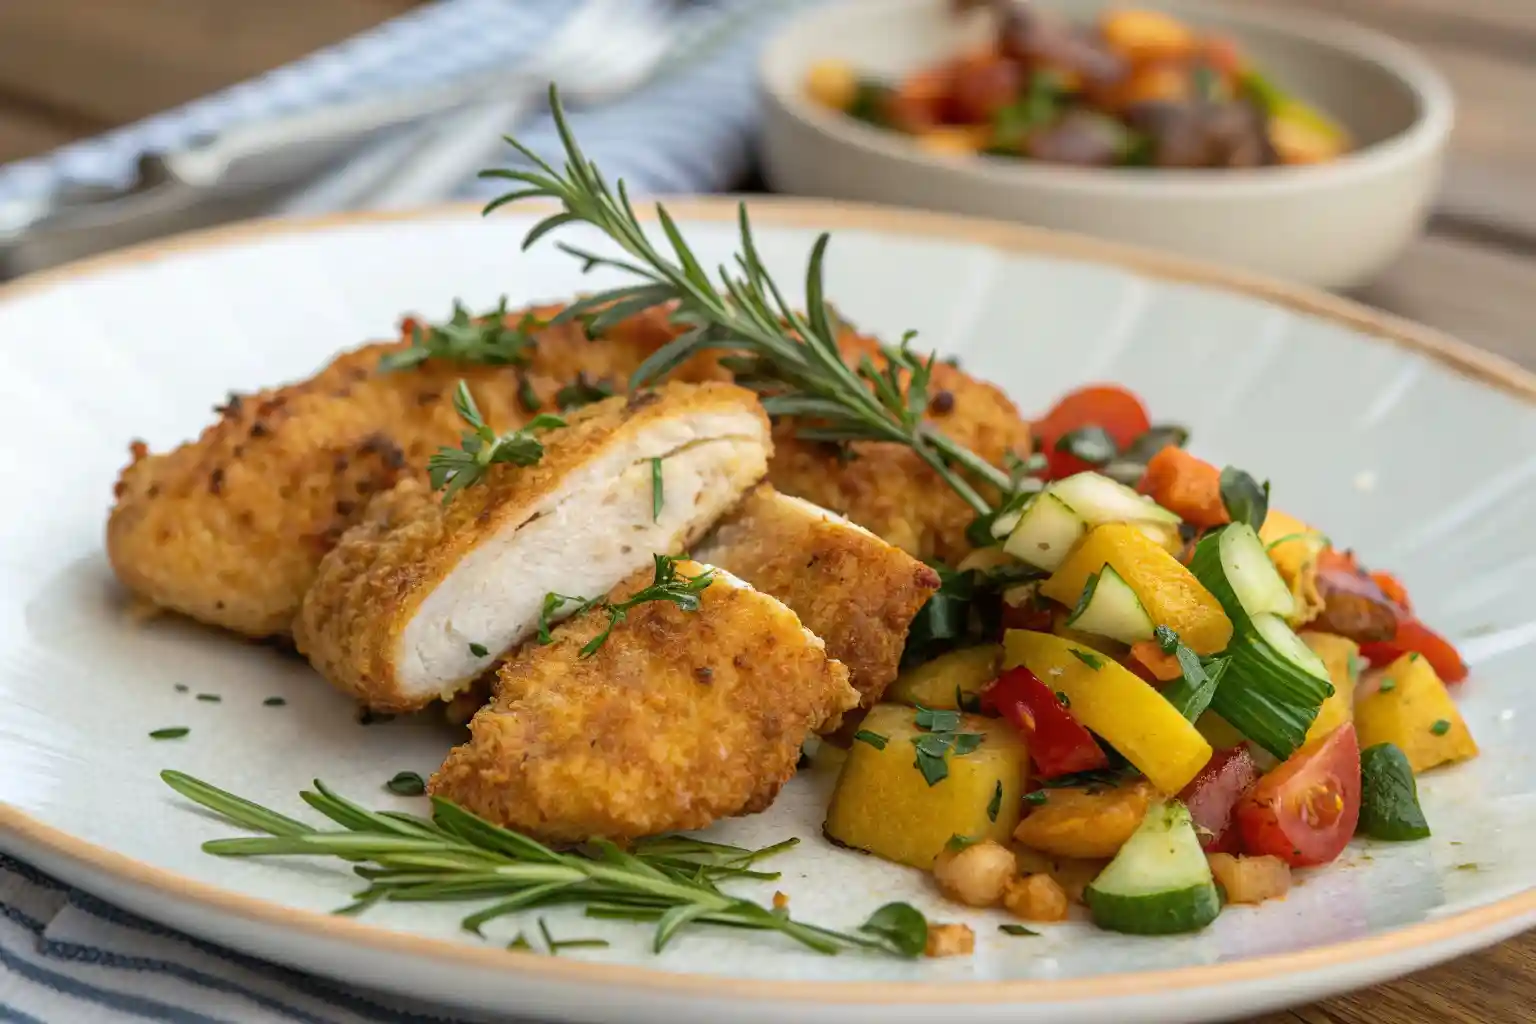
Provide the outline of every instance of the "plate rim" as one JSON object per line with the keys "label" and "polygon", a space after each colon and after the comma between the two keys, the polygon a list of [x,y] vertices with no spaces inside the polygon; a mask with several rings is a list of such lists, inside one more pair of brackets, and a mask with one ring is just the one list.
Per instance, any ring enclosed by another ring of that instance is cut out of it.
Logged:
{"label": "plate rim", "polygon": [[[1209,989],[1364,967],[1388,957],[1449,946],[1471,949],[1516,932],[1522,918],[1536,922],[1536,884],[1484,906],[1363,938],[1224,963],[1071,978],[994,981],[785,981],[685,973],[641,965],[509,956],[504,950],[415,935],[344,917],[285,906],[153,866],[56,828],[5,802],[0,802],[0,830],[71,864],[133,886],[144,887],[206,911],[305,933],[310,937],[546,982],[617,985],[682,996],[867,1005],[952,1002],[963,985],[965,1004],[1104,1001],[1205,988]],[[1317,290],[1154,251],[1073,234],[977,218],[856,203],[768,196],[661,197],[677,221],[733,221],[740,202],[747,202],[755,226],[877,231],[979,245],[1014,254],[1052,256],[1114,267],[1162,280],[1194,284],[1262,300],[1296,313],[1313,316],[1428,357],[1474,381],[1536,404],[1536,374],[1501,356],[1477,349],[1440,331]],[[405,211],[336,214],[300,219],[268,218],[192,232],[71,263],[0,285],[0,305],[68,282],[199,249],[232,247],[269,236],[311,234],[359,224],[453,218],[478,214],[479,205],[456,203]],[[649,205],[641,216],[655,219]]]}

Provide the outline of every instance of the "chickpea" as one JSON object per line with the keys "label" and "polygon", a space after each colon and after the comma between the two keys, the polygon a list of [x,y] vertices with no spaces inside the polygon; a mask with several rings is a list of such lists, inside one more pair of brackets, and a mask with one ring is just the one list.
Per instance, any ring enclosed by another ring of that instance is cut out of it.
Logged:
{"label": "chickpea", "polygon": [[964,924],[930,924],[928,928],[925,955],[932,958],[969,955],[974,951],[975,937],[971,928]]}
{"label": "chickpea", "polygon": [[806,91],[814,101],[834,110],[845,111],[852,105],[858,86],[858,77],[852,66],[841,60],[821,60],[811,66],[806,76]]}
{"label": "chickpea", "polygon": [[958,851],[945,849],[935,860],[932,870],[938,886],[945,895],[958,902],[977,907],[995,906],[1002,898],[1007,885],[1017,875],[1013,852],[992,840],[976,843]]}
{"label": "chickpea", "polygon": [[1066,920],[1068,915],[1068,898],[1064,889],[1050,875],[1036,874],[1023,878],[1014,879],[1007,884],[1003,899],[1004,906],[1014,915],[1025,920],[1040,922],[1053,922]]}

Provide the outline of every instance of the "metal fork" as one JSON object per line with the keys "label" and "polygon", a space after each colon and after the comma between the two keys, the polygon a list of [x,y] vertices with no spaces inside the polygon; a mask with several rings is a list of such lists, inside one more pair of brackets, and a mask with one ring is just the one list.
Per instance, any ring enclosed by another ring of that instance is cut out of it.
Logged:
{"label": "metal fork", "polygon": [[684,18],[688,0],[591,0],[566,22],[544,50],[528,63],[514,86],[415,129],[406,141],[388,140],[363,159],[361,167],[343,169],[337,179],[300,198],[289,210],[304,212],[328,208],[395,209],[416,206],[444,198],[479,169],[494,160],[502,135],[542,105],[549,82],[557,83],[564,102],[572,106],[599,104],[633,90],[674,60],[685,60],[690,49],[704,49],[705,37],[738,24],[753,5],[740,4],[735,10]]}

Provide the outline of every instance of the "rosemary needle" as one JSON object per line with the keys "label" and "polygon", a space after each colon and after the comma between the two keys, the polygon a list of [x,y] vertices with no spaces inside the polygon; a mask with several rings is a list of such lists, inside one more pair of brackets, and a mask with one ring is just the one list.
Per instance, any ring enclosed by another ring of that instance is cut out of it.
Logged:
{"label": "rosemary needle", "polygon": [[704,924],[781,933],[816,951],[831,954],[852,946],[912,957],[923,953],[927,921],[912,907],[899,903],[883,906],[855,932],[838,931],[800,921],[752,901],[723,892],[718,884],[734,878],[776,879],[778,874],[756,871],[754,863],[793,844],[783,843],[755,851],[676,836],[639,841],[628,851],[598,839],[570,852],[556,851],[524,835],[490,823],[445,800],[433,797],[431,818],[392,811],[372,812],[338,795],[317,780],[301,799],[340,828],[320,830],[178,771],[165,770],[160,778],[179,794],[236,825],[264,835],[207,841],[202,849],[216,856],[323,856],[347,860],[366,885],[340,913],[357,913],[379,901],[442,902],[496,900],[462,920],[463,927],[478,934],[486,922],[521,911],[563,904],[583,904],[589,917],[656,922],[652,949],[658,952],[683,928]]}
{"label": "rosemary needle", "polygon": [[806,273],[804,313],[794,308],[763,266],[744,203],[739,210],[740,251],[736,268],[720,267],[717,282],[692,252],[666,209],[658,204],[655,213],[672,255],[665,255],[646,236],[621,181],[613,190],[580,148],[567,123],[555,87],[550,88],[550,104],[567,160],[560,172],[516,139],[506,139],[534,168],[486,170],[481,177],[508,179],[520,186],[487,204],[486,214],[506,204],[532,198],[555,199],[563,208],[534,225],[522,243],[525,249],[555,229],[571,223],[589,223],[621,248],[625,257],[606,256],[561,243],[561,248],[582,261],[586,270],[606,266],[635,276],[640,283],[605,290],[575,301],[553,320],[582,319],[592,335],[647,308],[673,302],[672,319],[686,330],[654,353],[631,375],[635,388],[660,378],[704,350],[731,352],[725,361],[741,383],[758,389],[769,414],[802,418],[801,437],[829,442],[884,441],[907,445],[980,515],[993,511],[962,470],[1006,493],[1010,475],[941,433],[925,420],[934,356],[921,358],[909,349],[910,333],[899,346],[883,346],[884,369],[866,356],[854,367],[845,362],[837,345],[838,323],[824,297],[823,264],[829,236],[823,233],[813,246]]}

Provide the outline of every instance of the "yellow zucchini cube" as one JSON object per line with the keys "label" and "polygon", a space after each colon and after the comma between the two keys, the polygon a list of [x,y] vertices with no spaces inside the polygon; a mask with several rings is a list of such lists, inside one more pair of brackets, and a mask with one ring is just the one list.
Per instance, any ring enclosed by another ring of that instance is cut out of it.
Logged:
{"label": "yellow zucchini cube", "polygon": [[1324,604],[1317,587],[1317,563],[1322,552],[1328,545],[1327,538],[1320,532],[1298,519],[1276,509],[1270,509],[1259,532],[1260,539],[1265,545],[1271,561],[1286,582],[1296,602],[1296,610],[1289,620],[1293,626],[1309,622],[1322,612]]}
{"label": "yellow zucchini cube", "polygon": [[1200,654],[1214,654],[1224,649],[1232,637],[1232,624],[1218,602],[1183,564],[1134,525],[1113,522],[1093,528],[1061,566],[1041,585],[1040,592],[1070,608],[1076,604],[1090,576],[1111,565],[1131,588],[1154,623],[1176,630],[1183,642]]}
{"label": "yellow zucchini cube", "polygon": [[1359,648],[1355,641],[1337,635],[1317,632],[1302,632],[1298,636],[1323,660],[1334,688],[1333,694],[1325,700],[1306,736],[1307,743],[1327,734],[1354,718],[1354,698],[1356,683],[1356,670]]}
{"label": "yellow zucchini cube", "polygon": [[1122,754],[1164,794],[1177,794],[1205,766],[1213,752],[1211,745],[1154,687],[1102,653],[1051,634],[1011,629],[1005,635],[1005,666],[1026,666],[1048,687],[1066,696],[1071,715]]}
{"label": "yellow zucchini cube", "polygon": [[1001,645],[992,644],[953,651],[901,672],[884,696],[890,702],[939,709],[960,710],[959,699],[964,696],[968,705],[975,706],[970,699],[989,686],[997,677],[1001,668],[1003,651]]}
{"label": "yellow zucchini cube", "polygon": [[1465,760],[1478,755],[1478,748],[1452,698],[1426,658],[1408,652],[1384,668],[1368,674],[1361,682],[1354,715],[1361,748],[1387,742],[1400,747],[1416,774],[1439,765]]}
{"label": "yellow zucchini cube", "polygon": [[946,757],[949,775],[931,786],[917,766],[914,741],[931,733],[916,726],[916,710],[896,704],[877,704],[866,715],[860,731],[880,738],[878,744],[857,738],[851,747],[828,808],[823,833],[834,842],[927,871],[951,838],[957,835],[1006,843],[1020,817],[1028,760],[1024,738],[1005,721],[963,714],[956,732],[982,734],[983,740],[974,751],[959,756],[952,751]]}

